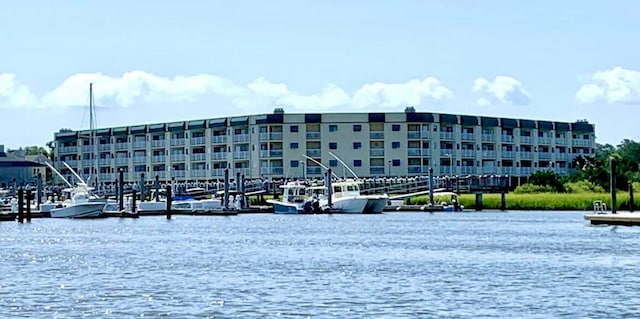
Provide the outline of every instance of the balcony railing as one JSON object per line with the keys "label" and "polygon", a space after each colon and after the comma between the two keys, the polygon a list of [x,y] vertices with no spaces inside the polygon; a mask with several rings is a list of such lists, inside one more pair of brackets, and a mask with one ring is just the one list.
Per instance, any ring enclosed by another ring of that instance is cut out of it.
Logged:
{"label": "balcony railing", "polygon": [[451,149],[441,149],[440,151],[440,155],[446,157],[454,156],[455,150]]}
{"label": "balcony railing", "polygon": [[155,148],[162,148],[166,147],[166,141],[164,140],[152,140],[151,143],[152,147]]}
{"label": "balcony railing", "polygon": [[103,166],[107,166],[111,165],[111,159],[109,158],[102,158],[98,160],[98,165]]}
{"label": "balcony railing", "polygon": [[572,145],[577,146],[588,146],[591,144],[591,140],[585,139],[573,139],[572,141]]}
{"label": "balcony railing", "polygon": [[281,150],[261,150],[260,153],[260,157],[263,158],[278,157],[282,157],[283,155],[283,151]]}
{"label": "balcony railing", "polygon": [[115,143],[115,150],[128,150],[128,145],[130,144],[122,142],[124,143]]}
{"label": "balcony railing", "polygon": [[385,167],[383,166],[371,166],[370,169],[370,174],[373,175],[384,175],[385,173]]}
{"label": "balcony railing", "polygon": [[533,168],[531,167],[520,167],[520,176],[528,176],[532,174],[533,170]]}
{"label": "balcony railing", "polygon": [[443,175],[452,174],[453,170],[451,166],[449,165],[445,166],[441,165],[439,168],[439,171],[441,175]]}
{"label": "balcony railing", "polygon": [[440,139],[451,140],[455,139],[454,138],[454,136],[453,132],[440,132]]}
{"label": "balcony railing", "polygon": [[129,159],[125,157],[121,157],[119,158],[115,158],[115,164],[118,165],[128,165],[128,161]]}
{"label": "balcony railing", "polygon": [[485,158],[496,158],[496,151],[494,150],[483,150],[482,153],[482,157]]}
{"label": "balcony railing", "polygon": [[421,154],[421,149],[419,148],[409,148],[407,152],[407,155],[410,156],[420,156]]}
{"label": "balcony railing", "polygon": [[191,161],[206,161],[206,154],[204,153],[198,153],[194,154],[191,154]]}
{"label": "balcony railing", "polygon": [[520,158],[523,159],[532,159],[533,157],[533,152],[527,151],[521,151],[520,154]]}
{"label": "balcony railing", "polygon": [[557,160],[567,160],[569,156],[568,157],[568,153],[556,153],[556,155],[555,156]]}
{"label": "balcony railing", "polygon": [[482,141],[485,142],[492,142],[496,141],[496,137],[495,134],[482,133]]}
{"label": "balcony railing", "polygon": [[211,142],[213,143],[211,144],[226,144],[227,142],[227,136],[225,135],[218,135],[216,136],[212,136]]}
{"label": "balcony railing", "polygon": [[501,174],[508,175],[516,175],[516,167],[501,167]]}
{"label": "balcony railing", "polygon": [[465,132],[461,133],[461,140],[467,141],[471,141],[475,140],[475,136],[477,136],[473,133],[470,133]]}
{"label": "balcony railing", "polygon": [[307,132],[306,135],[306,139],[309,140],[317,140],[321,139],[321,133],[319,132]]}
{"label": "balcony railing", "polygon": [[218,168],[216,169],[212,169],[212,176],[219,177],[224,176],[224,173],[225,169],[223,168]]}
{"label": "balcony railing", "polygon": [[233,135],[233,141],[239,143],[245,143],[249,141],[249,134],[236,134],[238,135]]}
{"label": "balcony railing", "polygon": [[513,135],[502,135],[501,137],[501,141],[504,142],[508,142],[512,143],[514,142],[514,138]]}
{"label": "balcony railing", "polygon": [[157,156],[152,156],[152,163],[165,163],[166,159],[166,156],[162,155],[155,155]]}
{"label": "balcony railing", "polygon": [[82,145],[82,149],[84,153],[86,153],[93,152],[94,150],[94,149],[93,145],[84,145],[83,147]]}
{"label": "balcony railing", "polygon": [[193,177],[200,177],[200,178],[204,177],[208,177],[208,175],[209,171],[205,169],[194,169],[190,171],[190,176]]}
{"label": "balcony railing", "polygon": [[89,159],[83,159],[82,162],[83,167],[88,167],[93,165],[93,160]]}
{"label": "balcony railing", "polygon": [[418,174],[422,173],[422,166],[420,165],[409,165],[408,168],[408,173],[411,174]]}
{"label": "balcony railing", "polygon": [[98,151],[111,151],[111,144],[99,144],[98,147]]}
{"label": "balcony railing", "polygon": [[133,163],[135,164],[139,164],[146,163],[147,161],[147,157],[145,156],[136,156],[134,157],[133,158]]}
{"label": "balcony railing", "polygon": [[234,175],[236,173],[240,173],[240,174],[245,176],[249,176],[250,170],[249,168],[245,167],[241,168],[236,168],[232,170],[230,170],[230,175],[233,171]]}
{"label": "balcony railing", "polygon": [[431,156],[431,152],[430,148],[423,148],[421,152],[422,156],[426,157],[430,157]]}
{"label": "balcony railing", "polygon": [[556,138],[555,140],[555,144],[558,145],[566,145],[567,143],[567,139],[565,138]]}
{"label": "balcony railing", "polygon": [[225,160],[227,157],[227,152],[214,152],[210,154],[212,155],[211,156],[212,160]]}
{"label": "balcony railing", "polygon": [[410,139],[420,139],[421,136],[420,131],[410,131],[408,132],[407,133],[407,138]]}
{"label": "balcony railing", "polygon": [[171,177],[174,178],[184,178],[186,175],[186,171],[184,170],[172,170],[171,173]]}
{"label": "balcony railing", "polygon": [[515,151],[507,151],[503,150],[501,154],[502,154],[502,158],[507,158],[512,159],[516,157]]}
{"label": "balcony railing", "polygon": [[531,144],[533,143],[533,138],[530,136],[520,136],[520,143]]}
{"label": "balcony railing", "polygon": [[460,169],[460,173],[464,175],[472,175],[477,173],[477,168],[473,166],[461,166]]}
{"label": "balcony railing", "polygon": [[551,140],[551,138],[549,137],[538,137],[538,143],[541,144],[550,144]]}
{"label": "balcony railing", "polygon": [[278,140],[278,141],[283,139],[283,133],[279,132],[274,132],[270,133],[264,132],[259,134],[259,138],[261,141],[270,140]]}
{"label": "balcony railing", "polygon": [[171,154],[170,156],[170,160],[173,162],[178,162],[185,161],[185,154]]}
{"label": "balcony railing", "polygon": [[133,148],[135,149],[139,149],[146,148],[146,141],[134,141],[133,144]]}
{"label": "balcony railing", "polygon": [[538,158],[541,159],[550,159],[551,157],[551,153],[549,152],[539,152],[538,154]]}
{"label": "balcony railing", "polygon": [[318,175],[322,174],[322,167],[318,166],[310,166],[306,167],[306,173],[309,175]]}
{"label": "balcony railing", "polygon": [[165,179],[166,177],[166,172],[164,171],[153,171],[150,173],[150,177],[155,178],[155,176],[158,176],[159,179]]}
{"label": "balcony railing", "polygon": [[283,167],[261,167],[260,170],[260,174],[269,175],[283,175],[284,169]]}
{"label": "balcony railing", "polygon": [[321,156],[321,149],[307,149],[306,151],[306,155],[312,157],[317,157]]}
{"label": "balcony railing", "polygon": [[370,139],[384,139],[384,132],[370,132]]}
{"label": "balcony railing", "polygon": [[233,159],[249,159],[249,151],[234,151],[233,154]]}
{"label": "balcony railing", "polygon": [[192,137],[190,140],[190,144],[193,145],[204,145],[205,143],[205,137]]}
{"label": "balcony railing", "polygon": [[114,174],[108,173],[99,173],[98,176],[99,180],[104,182],[107,181],[111,181],[115,180]]}
{"label": "balcony railing", "polygon": [[496,174],[497,171],[496,167],[482,167],[481,170],[482,174]]}
{"label": "balcony railing", "polygon": [[170,145],[173,146],[181,146],[185,145],[185,139],[183,138],[172,138],[170,141]]}
{"label": "balcony railing", "polygon": [[65,154],[76,153],[77,151],[77,147],[75,146],[69,146],[65,147],[60,147],[59,149],[59,153],[61,154]]}
{"label": "balcony railing", "polygon": [[370,153],[369,151],[371,157],[383,157],[384,155],[384,149],[370,149]]}
{"label": "balcony railing", "polygon": [[476,156],[476,151],[472,149],[464,149],[460,151],[462,157],[469,158],[475,158]]}

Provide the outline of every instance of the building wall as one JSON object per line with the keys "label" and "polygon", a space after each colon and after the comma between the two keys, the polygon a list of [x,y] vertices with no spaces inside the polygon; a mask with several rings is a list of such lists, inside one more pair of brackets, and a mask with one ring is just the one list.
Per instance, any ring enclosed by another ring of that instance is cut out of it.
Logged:
{"label": "building wall", "polygon": [[[592,155],[595,142],[595,131],[592,124],[582,122],[568,123],[428,113],[418,113],[409,120],[408,113],[383,113],[271,114],[254,115],[242,117],[154,124],[96,130],[94,138],[88,131],[56,133],[56,166],[66,176],[73,176],[62,164],[64,160],[85,178],[91,175],[97,161],[99,181],[110,182],[116,180],[118,169],[124,169],[126,181],[137,181],[143,171],[148,178],[158,175],[162,180],[173,178],[177,180],[210,180],[223,178],[224,166],[229,168],[232,176],[239,172],[249,178],[272,177],[321,177],[324,170],[305,155],[331,168],[339,175],[352,176],[331,153],[346,163],[359,177],[406,176],[425,175],[431,167],[435,175],[498,175],[527,176],[538,170],[548,169],[564,175],[569,173],[571,160],[578,155]],[[97,148],[89,144],[96,140]]]}

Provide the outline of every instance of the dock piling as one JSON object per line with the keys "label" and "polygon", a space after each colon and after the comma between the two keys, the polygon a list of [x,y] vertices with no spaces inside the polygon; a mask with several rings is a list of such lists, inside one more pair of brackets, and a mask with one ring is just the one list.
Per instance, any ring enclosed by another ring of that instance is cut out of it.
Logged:
{"label": "dock piling", "polygon": [[124,172],[122,168],[119,169],[118,187],[119,191],[118,193],[119,209],[120,211],[124,210]]}
{"label": "dock piling", "polygon": [[33,197],[33,194],[31,189],[27,189],[26,192],[26,216],[26,220],[27,222],[31,222],[31,201]]}
{"label": "dock piling", "polygon": [[[135,213],[136,211],[136,204],[137,192],[134,188],[134,190],[132,190],[132,198],[131,209],[131,213]],[[141,192],[141,196],[142,198],[142,194]]]}
{"label": "dock piling", "polygon": [[326,171],[325,175],[327,190],[327,199],[329,208],[332,208],[332,197],[333,193],[332,182],[332,169],[330,168]]}
{"label": "dock piling", "polygon": [[240,190],[242,195],[241,208],[246,208],[249,206],[247,200],[248,200],[246,194],[245,196],[246,191],[246,187],[245,174],[241,175],[241,186]]}
{"label": "dock piling", "polygon": [[17,191],[18,205],[18,221],[19,223],[23,223],[24,221],[24,190],[21,188],[20,187]]}
{"label": "dock piling", "polygon": [[433,169],[431,166],[429,169],[429,203],[432,207],[434,205],[433,184],[434,184],[433,173]]}
{"label": "dock piling", "polygon": [[501,202],[500,209],[501,211],[505,211],[506,209],[506,195],[505,191],[502,191],[501,194]]}
{"label": "dock piling", "polygon": [[42,175],[43,174],[39,173],[37,175],[37,182],[36,180],[37,186],[37,196],[36,201],[37,199],[36,206],[37,204],[37,209],[40,210],[40,206],[42,202],[43,188],[42,179]]}
{"label": "dock piling", "polygon": [[615,158],[611,156],[610,161],[610,181],[611,203],[611,211],[612,215],[617,213],[617,208],[616,187],[617,180],[616,171],[617,163]]}
{"label": "dock piling", "polygon": [[475,195],[475,210],[478,211],[482,211],[483,207],[483,204],[482,199],[483,193],[481,192],[476,192]]}
{"label": "dock piling", "polygon": [[229,169],[227,168],[225,168],[224,173],[224,190],[223,207],[226,209],[230,208],[229,207]]}
{"label": "dock piling", "polygon": [[159,180],[159,175],[156,175],[155,178],[155,201],[158,202],[159,200],[159,189],[160,185]]}
{"label": "dock piling", "polygon": [[630,182],[628,183],[629,197],[629,210],[630,212],[634,212],[635,206],[634,199],[633,186],[632,182]]}
{"label": "dock piling", "polygon": [[169,185],[167,185],[166,188],[166,219],[170,221],[171,217],[172,211],[171,212],[172,204],[172,187]]}
{"label": "dock piling", "polygon": [[140,184],[139,189],[140,197],[141,201],[143,201],[145,197],[145,174],[146,173],[142,172],[140,174]]}

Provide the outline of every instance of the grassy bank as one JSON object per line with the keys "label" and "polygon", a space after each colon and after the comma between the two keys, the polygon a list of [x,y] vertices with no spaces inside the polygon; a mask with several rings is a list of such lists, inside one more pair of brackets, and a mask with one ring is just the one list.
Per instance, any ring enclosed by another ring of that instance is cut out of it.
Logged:
{"label": "grassy bank", "polygon": [[[530,193],[524,194],[506,193],[506,202],[507,210],[578,210],[591,211],[593,208],[593,201],[602,200],[610,209],[611,205],[611,197],[609,193]],[[501,199],[501,194],[496,194],[484,193],[482,197],[484,209],[500,209]],[[629,210],[629,192],[617,192],[617,206],[619,210]],[[475,194],[461,194],[458,201],[467,209],[475,209]],[[424,204],[428,203],[428,196],[421,196],[411,199],[411,204]],[[634,203],[637,211],[640,203],[640,193],[634,192]],[[437,197],[437,195],[434,199],[437,203],[441,201],[450,202],[450,196]]]}

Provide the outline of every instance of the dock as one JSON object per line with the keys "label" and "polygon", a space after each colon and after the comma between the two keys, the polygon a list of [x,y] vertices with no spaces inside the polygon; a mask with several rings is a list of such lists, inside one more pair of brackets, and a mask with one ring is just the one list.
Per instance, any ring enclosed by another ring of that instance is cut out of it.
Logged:
{"label": "dock", "polygon": [[615,213],[599,213],[584,215],[584,219],[589,221],[593,225],[617,225],[632,226],[636,226],[640,225],[640,213],[632,212],[619,212]]}

